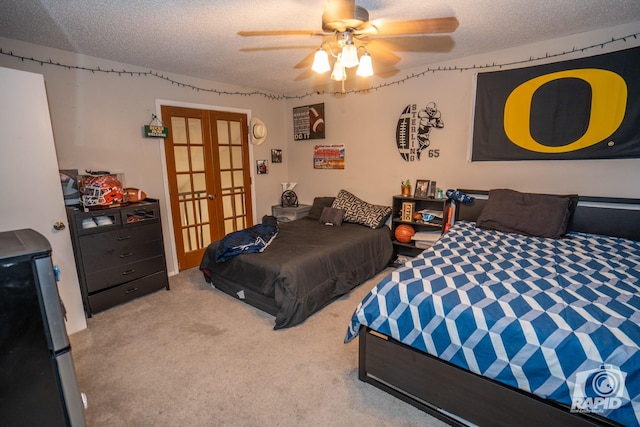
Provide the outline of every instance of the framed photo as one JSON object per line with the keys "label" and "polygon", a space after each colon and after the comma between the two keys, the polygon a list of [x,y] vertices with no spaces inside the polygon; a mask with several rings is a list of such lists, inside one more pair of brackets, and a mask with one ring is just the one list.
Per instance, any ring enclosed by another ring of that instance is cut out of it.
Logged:
{"label": "framed photo", "polygon": [[429,187],[427,197],[430,198],[436,198],[436,189],[437,191],[436,184],[437,186],[436,181],[430,181],[429,183]]}
{"label": "framed photo", "polygon": [[282,163],[282,150],[280,149],[272,149],[271,152],[271,159],[272,163]]}
{"label": "framed photo", "polygon": [[417,180],[416,183],[414,193],[414,197],[427,198],[428,196],[429,187],[430,181],[428,180]]}
{"label": "framed photo", "polygon": [[268,174],[268,161],[266,160],[258,160],[256,161],[257,165],[257,174]]}

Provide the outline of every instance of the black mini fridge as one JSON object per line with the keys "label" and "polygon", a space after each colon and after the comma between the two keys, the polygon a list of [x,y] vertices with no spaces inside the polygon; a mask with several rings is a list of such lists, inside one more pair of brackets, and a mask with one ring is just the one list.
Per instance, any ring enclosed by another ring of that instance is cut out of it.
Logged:
{"label": "black mini fridge", "polygon": [[69,340],[65,328],[63,311],[59,297],[51,254],[51,246],[45,237],[33,230],[25,229],[0,233],[0,425],[5,426],[85,426],[84,408],[76,380]]}

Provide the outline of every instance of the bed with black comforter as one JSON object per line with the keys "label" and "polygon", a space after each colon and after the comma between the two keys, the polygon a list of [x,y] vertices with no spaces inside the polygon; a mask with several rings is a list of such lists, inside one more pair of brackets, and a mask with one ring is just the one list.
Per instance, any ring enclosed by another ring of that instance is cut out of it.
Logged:
{"label": "bed with black comforter", "polygon": [[[298,220],[278,223],[277,235],[262,249],[254,253],[241,253],[222,262],[216,262],[216,254],[224,239],[211,244],[203,257],[200,267],[204,274],[205,280],[218,289],[275,316],[275,329],[287,328],[298,324],[336,298],[347,293],[385,268],[392,257],[391,231],[384,224],[390,213],[389,209],[363,202],[347,192],[342,191],[337,197],[316,198],[309,216]],[[334,213],[341,210],[344,221],[339,225],[325,225],[318,216],[326,208]],[[367,212],[367,218],[371,218],[372,209],[377,212],[374,221],[364,221],[363,212]],[[358,215],[348,212],[358,209]]]}

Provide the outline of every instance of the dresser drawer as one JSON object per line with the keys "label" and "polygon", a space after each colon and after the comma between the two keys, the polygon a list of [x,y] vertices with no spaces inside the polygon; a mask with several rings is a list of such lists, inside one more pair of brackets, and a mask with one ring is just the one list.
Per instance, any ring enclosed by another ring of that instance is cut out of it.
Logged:
{"label": "dresser drawer", "polygon": [[157,204],[140,203],[132,205],[121,210],[121,220],[124,227],[133,226],[152,223],[159,222],[159,208]]}
{"label": "dresser drawer", "polygon": [[160,223],[137,227],[115,230],[103,233],[83,236],[79,239],[83,266],[86,271],[101,270],[109,266],[118,266],[159,255],[163,253]]}
{"label": "dresser drawer", "polygon": [[105,269],[88,272],[86,274],[86,281],[87,291],[91,294],[98,291],[137,279],[146,275],[152,274],[165,269],[164,257],[161,255],[155,257],[117,266],[105,265]]}
{"label": "dresser drawer", "polygon": [[101,210],[95,210],[86,212],[80,211],[76,211],[70,221],[73,221],[75,229],[78,235],[83,235],[99,233],[120,228],[122,223],[121,213],[117,210],[113,209],[105,209]]}
{"label": "dresser drawer", "polygon": [[166,272],[163,271],[129,282],[93,295],[89,296],[89,304],[93,313],[105,310],[115,305],[128,301],[132,299],[155,291],[162,288],[166,288],[168,284],[168,280]]}

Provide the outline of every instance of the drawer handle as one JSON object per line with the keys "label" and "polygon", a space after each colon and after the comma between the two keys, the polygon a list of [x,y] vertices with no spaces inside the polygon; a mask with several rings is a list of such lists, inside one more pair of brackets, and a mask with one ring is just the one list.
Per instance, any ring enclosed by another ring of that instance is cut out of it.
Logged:
{"label": "drawer handle", "polygon": [[122,275],[127,275],[131,274],[135,272],[135,269],[130,269],[132,270],[129,270],[122,272]]}
{"label": "drawer handle", "polygon": [[121,253],[120,258],[125,258],[130,257],[134,254],[131,252],[123,254],[122,255]]}
{"label": "drawer handle", "polygon": [[118,239],[116,240],[120,241],[127,240],[131,238],[131,236],[127,235],[126,236],[122,236],[118,237]]}
{"label": "drawer handle", "polygon": [[132,288],[125,291],[125,294],[129,294],[137,291],[139,289],[136,287],[134,288]]}

